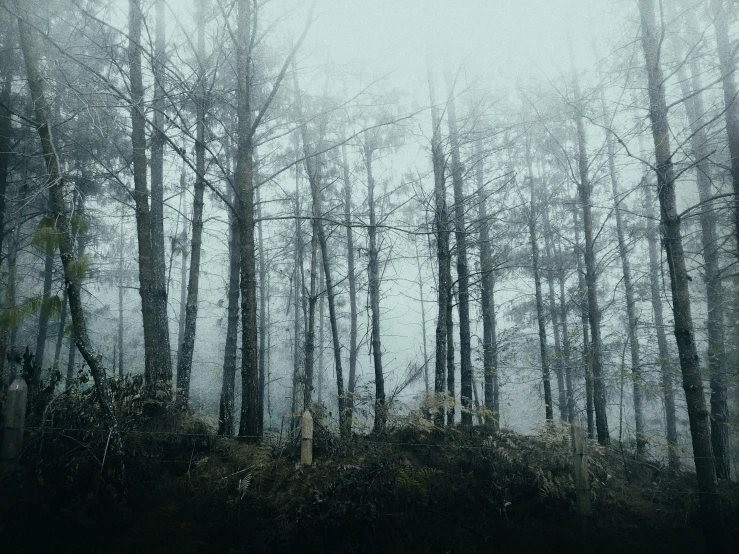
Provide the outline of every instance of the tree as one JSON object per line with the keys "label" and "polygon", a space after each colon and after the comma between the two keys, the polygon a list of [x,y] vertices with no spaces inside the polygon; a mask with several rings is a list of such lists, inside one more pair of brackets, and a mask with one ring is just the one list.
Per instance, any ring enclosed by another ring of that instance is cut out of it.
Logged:
{"label": "tree", "polygon": [[[300,37],[289,53],[273,82],[269,93],[258,110],[253,104],[253,24],[252,3],[248,0],[239,0],[237,8],[236,55],[237,71],[237,131],[238,141],[234,182],[238,192],[238,214],[241,267],[240,290],[241,298],[242,340],[242,402],[239,435],[252,440],[260,440],[261,416],[259,409],[259,377],[257,327],[256,264],[255,247],[255,205],[254,136],[280,87],[286,73],[309,30],[315,1],[309,6],[307,22]],[[252,119],[252,109],[256,114]],[[257,1],[255,9],[260,8]]]}
{"label": "tree", "polygon": [[[349,361],[349,372],[348,376],[346,410],[347,414],[346,427],[351,432],[354,407],[354,397],[356,381],[356,371],[358,350],[357,341],[357,304],[356,300],[357,288],[355,268],[354,239],[352,221],[352,185],[350,177],[349,165],[347,161],[345,138],[342,136],[341,155],[341,162],[344,185],[344,219],[346,230],[347,252],[347,279],[349,288],[350,318]],[[296,305],[296,318],[297,316],[297,303]]]}
{"label": "tree", "polygon": [[578,191],[582,211],[585,246],[584,250],[585,270],[585,281],[587,286],[588,308],[588,317],[590,326],[591,342],[588,351],[588,357],[592,371],[595,420],[598,442],[603,445],[609,443],[609,434],[606,409],[606,396],[602,358],[601,313],[599,306],[597,290],[597,273],[595,255],[595,238],[593,232],[592,201],[592,186],[589,175],[589,162],[587,150],[587,143],[581,105],[581,97],[577,75],[573,75],[573,86],[576,104],[574,117],[577,129],[577,163],[579,171]]}
{"label": "tree", "polygon": [[196,167],[192,219],[192,238],[190,253],[190,260],[184,328],[179,340],[181,344],[179,351],[177,366],[177,388],[185,407],[189,398],[191,373],[197,321],[201,250],[203,227],[203,216],[205,181],[205,145],[207,90],[206,76],[205,31],[205,1],[198,0],[197,23],[197,91],[195,100],[196,106],[196,140],[195,145]]}
{"label": "tree", "polygon": [[84,273],[84,261],[76,257],[74,249],[74,238],[64,199],[65,187],[59,156],[53,141],[51,113],[44,91],[44,78],[40,71],[40,55],[38,42],[33,29],[27,20],[28,12],[20,10],[16,2],[15,10],[19,14],[18,23],[20,43],[25,63],[28,83],[36,121],[35,125],[41,144],[44,161],[48,176],[48,183],[52,212],[58,236],[59,250],[62,263],[69,305],[74,331],[76,345],[89,367],[93,378],[97,397],[104,417],[112,435],[114,452],[119,457],[121,474],[123,470],[122,446],[117,419],[113,408],[111,391],[105,369],[100,363],[100,358],[93,348],[87,332],[86,320],[81,299],[80,279]]}
{"label": "tree", "polygon": [[[724,363],[725,352],[724,329],[724,298],[720,262],[720,249],[717,233],[717,218],[711,202],[712,196],[711,170],[708,162],[710,153],[707,134],[699,66],[695,57],[691,57],[687,64],[690,68],[690,79],[685,68],[686,64],[679,59],[678,74],[691,133],[690,143],[695,166],[699,198],[702,205],[699,217],[701,229],[701,242],[704,265],[707,315],[706,324],[708,339],[707,351],[711,396],[710,402],[711,410],[710,420],[712,449],[715,457],[717,478],[727,480],[730,476],[729,439],[727,388],[728,377]],[[675,44],[676,56],[681,59],[679,46]]]}
{"label": "tree", "polygon": [[665,436],[667,441],[668,459],[671,469],[676,470],[679,466],[677,422],[671,364],[665,329],[662,302],[661,276],[662,272],[661,262],[658,255],[658,236],[657,219],[654,213],[654,200],[651,190],[651,184],[645,175],[642,185],[645,196],[647,227],[646,235],[648,244],[650,294],[657,337],[658,351],[658,358],[665,411]]}
{"label": "tree", "polygon": [[[436,235],[438,270],[437,297],[438,313],[435,336],[436,341],[435,354],[435,380],[434,389],[439,405],[434,418],[435,424],[441,427],[444,423],[445,410],[441,403],[441,398],[444,391],[447,365],[450,354],[448,350],[448,337],[451,300],[451,278],[449,242],[449,229],[446,196],[445,173],[445,160],[441,142],[440,121],[436,100],[434,80],[430,62],[428,62],[428,78],[431,109],[432,129],[431,154],[433,167],[435,212],[434,217],[434,230]],[[453,389],[449,391],[449,394],[453,394]],[[451,355],[453,360],[453,351]]]}
{"label": "tree", "polygon": [[453,78],[448,70],[446,75],[448,96],[447,117],[449,132],[452,165],[451,169],[454,199],[454,222],[457,259],[458,300],[460,338],[460,384],[461,406],[461,420],[463,425],[472,425],[472,371],[469,302],[469,274],[467,256],[467,245],[465,219],[465,199],[457,122]]}
{"label": "tree", "polygon": [[729,152],[732,184],[734,195],[738,198],[734,198],[734,221],[737,252],[739,256],[739,206],[739,112],[736,101],[738,92],[734,80],[734,74],[736,70],[735,51],[729,38],[729,27],[731,3],[724,0],[710,0],[710,8],[712,13],[716,39],[724,101],[724,111],[726,124],[727,144]]}
{"label": "tree", "polygon": [[526,141],[526,160],[528,171],[527,179],[529,183],[530,197],[528,219],[529,236],[532,258],[532,269],[534,278],[536,310],[539,344],[539,350],[541,363],[544,392],[545,412],[545,417],[548,422],[553,420],[553,403],[551,386],[549,358],[547,344],[546,322],[541,285],[539,250],[537,236],[537,215],[536,190],[531,157],[530,140]]}
{"label": "tree", "polygon": [[372,163],[375,150],[378,146],[375,132],[370,131],[365,134],[363,148],[363,157],[367,177],[369,220],[368,234],[369,238],[369,265],[368,270],[371,318],[372,327],[371,331],[373,360],[375,373],[375,421],[374,428],[376,432],[384,431],[387,415],[385,401],[384,375],[383,371],[380,320],[380,273],[378,257],[377,230],[377,220],[375,202],[375,182],[372,167]]}
{"label": "tree", "polygon": [[149,205],[147,179],[146,140],[143,84],[141,62],[141,41],[142,13],[140,0],[129,0],[129,38],[128,51],[131,99],[131,137],[133,152],[134,199],[136,208],[139,268],[139,291],[141,296],[145,347],[145,378],[149,387],[168,388],[172,377],[167,309],[166,286],[163,273],[157,272],[158,263],[153,243],[154,229]]}
{"label": "tree", "polygon": [[697,351],[694,337],[688,279],[681,234],[681,221],[676,207],[675,188],[675,177],[670,146],[670,134],[665,96],[665,83],[661,66],[661,33],[656,22],[653,0],[640,0],[641,38],[648,82],[649,110],[656,162],[655,169],[660,210],[660,227],[663,246],[668,263],[673,305],[675,334],[679,355],[690,426],[698,485],[700,504],[708,525],[715,525],[720,519],[719,501],[716,492],[716,473]]}
{"label": "tree", "polygon": [[[636,453],[637,459],[641,460],[645,459],[647,441],[645,431],[644,401],[642,392],[643,382],[640,355],[637,314],[631,268],[628,255],[621,204],[625,199],[620,197],[618,178],[615,161],[615,150],[611,133],[606,133],[606,146],[613,201],[616,221],[616,228],[619,254],[621,261],[628,325],[628,333],[627,338],[630,348],[636,439]],[[603,121],[603,126],[607,128],[609,124],[606,113],[605,92],[601,87],[600,97]]]}
{"label": "tree", "polygon": [[478,139],[476,143],[476,153],[477,161],[476,180],[478,200],[479,236],[481,278],[481,308],[483,323],[483,350],[485,423],[497,428],[499,424],[498,391],[497,379],[498,361],[494,296],[494,279],[491,248],[490,226],[487,214],[487,194],[484,184],[484,165],[485,159],[482,152],[482,141]]}

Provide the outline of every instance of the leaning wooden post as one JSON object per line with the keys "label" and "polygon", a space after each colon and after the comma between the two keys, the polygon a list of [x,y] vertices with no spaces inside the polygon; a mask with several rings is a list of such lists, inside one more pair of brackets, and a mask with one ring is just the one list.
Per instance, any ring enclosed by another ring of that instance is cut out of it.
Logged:
{"label": "leaning wooden post", "polygon": [[8,472],[14,468],[22,450],[24,428],[27,400],[28,388],[24,379],[20,377],[13,381],[9,388],[6,401],[2,431],[0,438],[0,473]]}
{"label": "leaning wooden post", "polygon": [[588,547],[588,522],[592,512],[590,492],[590,488],[586,434],[582,427],[578,426],[571,427],[572,435],[574,480],[577,498],[577,508],[581,521],[581,525],[584,550],[587,551]]}
{"label": "leaning wooden post", "polygon": [[301,447],[301,465],[312,465],[313,433],[313,419],[311,414],[307,409],[302,416],[302,428],[301,432],[302,436]]}

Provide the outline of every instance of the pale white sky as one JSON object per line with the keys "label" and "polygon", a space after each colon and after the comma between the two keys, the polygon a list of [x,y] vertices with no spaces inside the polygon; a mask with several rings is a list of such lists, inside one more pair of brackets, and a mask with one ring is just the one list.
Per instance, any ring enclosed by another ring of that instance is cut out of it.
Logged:
{"label": "pale white sky", "polygon": [[429,46],[436,59],[443,60],[446,56],[454,67],[462,64],[473,73],[497,80],[540,73],[550,76],[570,67],[566,33],[571,29],[577,64],[582,65],[593,63],[590,44],[596,38],[603,56],[635,9],[628,0],[612,2],[602,0],[319,0],[317,8],[318,16],[305,47],[316,55],[329,56],[339,65],[352,64],[379,75],[392,72],[400,78],[425,79],[425,55]]}

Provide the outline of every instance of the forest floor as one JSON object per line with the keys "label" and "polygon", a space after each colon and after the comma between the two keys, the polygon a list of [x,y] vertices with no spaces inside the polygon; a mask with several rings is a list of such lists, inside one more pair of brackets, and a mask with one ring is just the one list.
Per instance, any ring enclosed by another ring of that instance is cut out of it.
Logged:
{"label": "forest floor", "polygon": [[[638,463],[616,449],[588,445],[593,513],[585,522],[577,514],[569,430],[556,424],[533,437],[479,427],[437,429],[417,418],[382,434],[341,439],[317,425],[313,466],[299,466],[299,440],[271,433],[260,446],[214,435],[212,429],[192,416],[170,413],[154,418],[124,417],[124,482],[120,482],[120,460],[111,455],[106,431],[80,426],[93,409],[90,399],[69,399],[74,411],[56,406],[54,419],[31,420],[18,470],[0,479],[0,552],[198,553],[203,552],[547,552],[568,550],[598,552],[705,552],[704,540],[698,524],[695,475],[688,471],[673,473],[656,463]],[[739,552],[739,488],[736,483],[723,483],[725,530],[721,551]]]}

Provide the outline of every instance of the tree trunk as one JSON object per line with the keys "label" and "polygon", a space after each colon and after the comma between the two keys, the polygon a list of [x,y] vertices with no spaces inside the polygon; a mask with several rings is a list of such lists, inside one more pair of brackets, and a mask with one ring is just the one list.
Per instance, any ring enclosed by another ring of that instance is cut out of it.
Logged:
{"label": "tree trunk", "polygon": [[46,169],[53,216],[60,235],[59,247],[69,304],[77,347],[90,368],[97,396],[103,416],[111,432],[113,451],[120,461],[121,478],[123,472],[122,445],[112,401],[112,396],[105,368],[100,364],[101,356],[93,350],[87,331],[84,311],[82,306],[80,281],[82,277],[76,266],[78,261],[74,253],[74,239],[64,201],[64,182],[60,170],[61,164],[54,146],[51,131],[52,127],[49,107],[44,94],[44,79],[40,72],[40,56],[38,44],[30,26],[22,15],[18,20],[21,48],[25,62],[30,93],[33,101],[37,125],[36,130],[40,139]]}
{"label": "tree trunk", "polygon": [[[448,259],[449,264],[447,277],[447,281],[450,285],[446,308],[446,336],[447,340],[446,355],[447,388],[447,392],[449,403],[447,413],[447,425],[453,425],[455,422],[455,406],[456,402],[455,391],[455,373],[454,356],[455,352],[454,341],[454,328],[453,313],[454,295],[453,282],[451,274],[451,248]],[[451,225],[447,222],[448,233],[451,233]]]}
{"label": "tree trunk", "polygon": [[553,239],[552,230],[549,218],[548,207],[543,205],[545,250],[547,258],[547,281],[548,287],[549,309],[551,316],[554,341],[555,347],[554,368],[557,379],[558,391],[558,405],[560,420],[568,422],[567,399],[563,366],[563,358],[562,343],[560,335],[559,309],[557,305],[554,283],[554,248],[552,244]]}
{"label": "tree trunk", "polygon": [[[10,113],[13,73],[11,68],[14,42],[12,38],[13,21],[7,14],[4,18],[4,26],[2,30],[4,35],[4,45],[0,55],[0,163],[0,255],[3,251],[3,245],[5,234],[5,219],[7,202],[9,168],[12,154],[11,140],[13,132],[12,121],[12,114]],[[5,363],[0,363],[0,384],[2,384],[2,370]]]}
{"label": "tree trunk", "polygon": [[150,138],[151,158],[150,162],[151,180],[151,204],[150,213],[152,254],[154,266],[153,270],[157,285],[165,283],[165,274],[164,215],[164,148],[166,140],[161,130],[164,123],[163,111],[165,106],[164,73],[166,62],[166,51],[165,0],[155,0],[154,4],[155,12],[155,30],[152,69],[154,80],[152,107],[153,107],[153,127]]}
{"label": "tree trunk", "polygon": [[316,400],[320,405],[323,401],[323,382],[325,370],[324,365],[325,361],[324,357],[325,335],[324,331],[325,309],[325,295],[322,293],[325,289],[325,279],[323,273],[319,273],[318,294],[319,295],[318,302],[318,360],[317,383],[317,391]]}
{"label": "tree trunk", "polygon": [[421,320],[422,342],[424,362],[423,365],[423,370],[425,390],[426,395],[429,395],[430,386],[428,362],[426,320],[426,315],[424,293],[424,284],[421,269],[421,262],[416,235],[414,235],[413,239],[416,256],[415,256],[417,265],[418,275],[419,296],[421,307]]}
{"label": "tree trunk", "polygon": [[[338,321],[335,304],[336,291],[332,278],[327,238],[323,224],[322,205],[322,196],[323,160],[321,155],[310,151],[307,128],[302,116],[302,105],[297,78],[297,74],[293,72],[294,83],[298,96],[298,110],[301,120],[300,131],[302,139],[306,170],[311,188],[313,209],[312,215],[314,232],[313,241],[312,267],[316,267],[313,262],[316,257],[315,241],[317,239],[320,250],[325,281],[334,356],[337,386],[339,421],[339,428],[343,437],[349,434],[347,423],[341,354],[341,345],[339,340]],[[310,313],[314,312],[316,299],[314,274],[312,269],[311,282]],[[319,130],[317,143],[320,147],[325,131],[325,122],[322,117],[319,123]],[[376,409],[378,401],[384,405],[384,385],[381,381],[377,386],[379,397],[376,397]],[[309,332],[313,333],[313,321],[309,318]],[[374,425],[377,429],[377,418]],[[384,409],[379,411],[384,415]]]}
{"label": "tree trunk", "polygon": [[[316,170],[311,187],[313,191],[314,205],[317,201],[317,212],[314,208],[314,217],[316,222],[324,274],[334,356],[334,364],[336,373],[340,432],[344,436],[348,435],[349,431],[346,425],[347,421],[346,414],[341,353],[341,345],[339,340],[338,319],[335,304],[336,291],[331,274],[327,239],[322,221],[321,195],[320,188],[321,177],[319,171],[321,170]],[[384,381],[376,385],[377,394],[375,402],[377,414],[377,403],[381,403],[383,409],[381,411],[384,425]],[[377,419],[374,426],[377,428]]]}
{"label": "tree trunk", "polygon": [[432,138],[432,159],[434,178],[434,186],[435,208],[434,225],[437,242],[438,280],[438,313],[435,337],[436,342],[435,353],[435,381],[434,390],[437,397],[437,410],[434,419],[436,425],[443,426],[445,417],[445,411],[442,399],[445,388],[445,379],[447,355],[447,328],[448,308],[450,296],[450,263],[448,218],[446,198],[445,171],[445,161],[441,143],[440,126],[440,120],[436,103],[434,80],[429,60],[428,65],[428,77],[433,131]]}
{"label": "tree trunk", "polygon": [[715,525],[720,519],[720,508],[716,488],[716,474],[697,351],[693,333],[687,272],[680,229],[681,225],[676,206],[674,172],[671,158],[669,130],[663,74],[660,61],[661,33],[656,24],[653,0],[639,0],[641,18],[642,42],[649,88],[651,126],[655,149],[662,241],[668,263],[672,293],[675,333],[679,354],[690,425],[700,502],[708,526]]}
{"label": "tree trunk", "polygon": [[580,303],[581,323],[583,342],[583,362],[586,391],[586,411],[588,434],[588,438],[592,440],[596,438],[594,398],[594,392],[590,351],[589,329],[590,327],[588,315],[589,314],[587,288],[581,254],[582,250],[579,232],[580,226],[577,207],[573,207],[573,225],[575,233],[575,242],[574,249],[577,262],[578,280],[578,288],[580,295]]}
{"label": "tree trunk", "polygon": [[[597,291],[597,273],[595,255],[595,238],[593,233],[592,204],[591,198],[592,186],[589,176],[587,145],[583,117],[581,112],[578,108],[575,113],[578,141],[578,164],[579,174],[578,191],[582,208],[585,245],[585,279],[587,287],[588,305],[588,316],[591,334],[591,344],[589,350],[589,359],[592,370],[593,392],[597,437],[600,444],[609,444],[609,434],[606,409],[607,404],[602,356],[601,319],[602,315],[599,306]],[[580,103],[581,99],[578,80],[576,74],[573,77],[573,86],[576,102]]]}
{"label": "tree trunk", "polygon": [[371,319],[372,330],[371,334],[373,359],[375,374],[375,416],[374,429],[376,433],[385,429],[386,413],[381,341],[380,320],[380,280],[378,256],[376,216],[374,193],[375,184],[372,169],[373,148],[368,144],[369,138],[365,136],[364,153],[364,161],[367,174],[368,194],[369,226],[368,230],[369,240],[369,252],[368,283],[370,299]]}
{"label": "tree trunk", "polygon": [[146,139],[140,40],[143,15],[141,11],[140,0],[129,0],[129,38],[128,53],[130,74],[133,160],[134,188],[134,197],[136,208],[139,268],[139,289],[142,303],[145,355],[145,379],[148,386],[169,390],[169,383],[172,379],[172,369],[170,353],[166,291],[164,276],[157,271],[158,263],[153,245],[153,231],[148,199],[146,147]]}
{"label": "tree trunk", "polygon": [[252,23],[251,4],[250,0],[238,0],[237,56],[237,93],[238,143],[236,165],[234,180],[239,199],[239,227],[241,275],[242,361],[241,371],[242,379],[242,402],[239,435],[253,441],[260,439],[259,426],[257,323],[256,273],[254,203],[254,167],[253,158],[254,152],[252,123],[251,72],[252,66],[251,49],[251,27]]}
{"label": "tree trunk", "polygon": [[[700,67],[693,56],[689,62],[691,73],[691,81],[687,77],[684,64],[680,63],[678,71],[685,107],[691,130],[691,148],[695,165],[699,199],[704,204],[700,212],[701,238],[704,267],[707,311],[706,324],[708,339],[707,355],[710,378],[711,396],[710,400],[711,412],[710,416],[712,449],[715,458],[717,479],[730,479],[729,427],[727,384],[729,380],[724,362],[725,354],[723,296],[723,288],[721,278],[719,242],[717,236],[717,218],[710,201],[712,194],[712,183],[709,159],[710,152],[706,130],[705,111],[701,92]],[[675,53],[681,58],[679,50]]]}
{"label": "tree trunk", "polygon": [[540,353],[543,381],[545,408],[545,417],[548,422],[553,420],[553,402],[551,388],[549,360],[547,345],[546,326],[541,285],[539,253],[536,224],[537,215],[536,196],[531,160],[530,146],[527,141],[527,150],[526,154],[529,174],[528,179],[530,187],[530,199],[528,223],[530,241],[532,253],[532,267],[534,278],[536,307]]}
{"label": "tree trunk", "polygon": [[29,390],[33,390],[34,385],[38,387],[40,374],[44,364],[45,350],[47,340],[49,319],[49,304],[51,296],[51,292],[53,276],[53,253],[46,253],[44,257],[44,272],[43,291],[41,308],[39,313],[38,328],[35,355],[35,373],[32,377],[29,383]]}
{"label": "tree trunk", "polygon": [[[69,341],[68,358],[66,372],[66,386],[68,387],[70,382],[74,378],[75,362],[77,350],[75,346],[77,339],[73,328]],[[84,196],[75,191],[73,195],[73,201],[75,206],[75,210],[80,216],[84,216],[85,209],[84,204]],[[84,258],[87,241],[85,236],[77,236],[72,239],[76,239],[77,247],[77,258]]]}
{"label": "tree trunk", "polygon": [[[235,379],[237,364],[237,357],[239,310],[240,252],[239,226],[237,216],[233,211],[229,209],[229,271],[227,317],[227,323],[224,355],[222,388],[220,397],[218,434],[224,436],[230,436],[234,434],[234,407]],[[232,206],[238,206],[238,196],[232,188],[229,195]]]}
{"label": "tree trunk", "polygon": [[119,377],[123,377],[125,373],[124,362],[124,319],[123,315],[124,289],[124,282],[123,278],[124,268],[123,262],[124,244],[125,237],[124,233],[123,216],[123,208],[121,208],[120,239],[120,248],[118,264],[118,357],[119,355],[118,365]]}
{"label": "tree trunk", "polygon": [[558,274],[560,301],[560,318],[562,329],[563,364],[564,365],[567,405],[567,419],[571,424],[575,424],[575,402],[573,385],[571,349],[567,318],[568,316],[568,306],[565,288],[566,278],[566,273],[563,254],[559,244],[557,244]]}
{"label": "tree trunk", "polygon": [[68,310],[68,301],[66,291],[63,292],[62,307],[58,327],[53,366],[55,369],[59,369],[59,362],[61,357],[61,353]]}
{"label": "tree trunk", "polygon": [[342,166],[344,182],[345,221],[347,237],[347,277],[349,288],[350,314],[349,370],[347,389],[346,412],[346,425],[350,434],[352,425],[356,379],[356,370],[358,350],[357,343],[357,306],[356,297],[357,291],[355,269],[354,241],[352,223],[352,189],[345,145],[343,143],[341,148],[342,160]]}
{"label": "tree trunk", "polygon": [[180,176],[181,194],[182,198],[180,203],[182,207],[183,230],[178,239],[180,251],[180,296],[178,320],[178,339],[177,362],[178,366],[182,355],[182,350],[184,342],[185,331],[188,279],[188,268],[187,264],[188,252],[188,227],[189,223],[187,205],[185,197],[187,191],[185,173],[185,164],[183,164]]}
{"label": "tree trunk", "polygon": [[[205,44],[204,40],[205,6],[204,2],[198,2],[197,29],[197,53],[198,65],[196,101],[196,139],[195,143],[196,171],[194,190],[190,260],[185,317],[184,333],[179,339],[181,344],[177,367],[177,387],[180,401],[185,409],[189,399],[191,374],[197,322],[200,268],[203,221],[205,178],[205,140],[206,96]],[[156,0],[158,5],[163,0]]]}
{"label": "tree trunk", "polygon": [[[611,133],[606,133],[606,142],[608,163],[614,207],[619,254],[621,260],[628,324],[628,339],[630,347],[636,441],[636,454],[637,460],[645,460],[647,441],[645,432],[644,397],[642,390],[643,386],[643,378],[641,366],[638,330],[637,311],[634,296],[634,292],[625,234],[618,181],[615,162],[615,152]],[[605,93],[601,87],[600,96],[604,128],[608,125],[606,113]]]}
{"label": "tree trunk", "polygon": [[479,237],[481,279],[481,311],[483,326],[483,358],[485,423],[495,428],[499,428],[499,416],[497,412],[495,395],[496,389],[495,383],[497,371],[495,336],[495,315],[492,303],[493,291],[493,274],[490,233],[490,224],[488,219],[486,206],[487,202],[486,192],[484,188],[484,160],[481,141],[479,139],[476,143],[476,156],[477,160],[476,181],[478,200]]}
{"label": "tree trunk", "polygon": [[259,255],[259,364],[258,373],[259,371],[259,430],[260,437],[263,433],[264,405],[266,360],[267,352],[266,344],[269,331],[267,317],[267,296],[268,292],[267,275],[267,266],[263,236],[263,227],[261,219],[262,210],[261,208],[260,189],[256,188],[257,216],[259,220],[257,224]]}
{"label": "tree trunk", "polygon": [[677,422],[672,372],[664,322],[661,295],[661,278],[662,272],[661,261],[658,254],[658,231],[653,207],[654,201],[648,181],[645,176],[643,189],[645,194],[645,200],[647,224],[647,237],[649,256],[649,273],[651,300],[657,337],[658,351],[661,381],[661,386],[665,411],[665,434],[667,441],[669,467],[675,471],[680,465],[678,443]]}
{"label": "tree trunk", "polygon": [[711,5],[722,81],[727,135],[733,191],[735,195],[734,202],[734,220],[737,254],[739,256],[739,111],[737,107],[737,96],[738,92],[734,80],[734,74],[736,70],[735,56],[736,50],[729,38],[730,4],[723,0],[711,0]]}
{"label": "tree trunk", "polygon": [[[303,241],[301,219],[300,194],[300,178],[301,170],[299,162],[300,154],[299,133],[295,133],[295,153],[296,157],[295,170],[295,204],[294,211],[295,219],[294,242],[294,269],[292,281],[294,294],[294,305],[293,362],[292,399],[291,412],[293,416],[290,421],[291,432],[295,428],[296,420],[301,370],[301,344],[300,337],[302,336],[300,322],[301,301],[304,297],[303,290]],[[305,316],[304,302],[303,311]]]}
{"label": "tree trunk", "polygon": [[467,254],[467,245],[465,219],[465,202],[464,187],[460,157],[459,144],[452,76],[447,72],[447,91],[449,96],[447,118],[450,140],[452,167],[452,175],[454,198],[454,221],[457,256],[458,302],[460,342],[460,383],[461,421],[463,425],[472,425],[472,374],[471,341],[469,306],[469,280]]}

